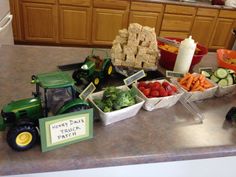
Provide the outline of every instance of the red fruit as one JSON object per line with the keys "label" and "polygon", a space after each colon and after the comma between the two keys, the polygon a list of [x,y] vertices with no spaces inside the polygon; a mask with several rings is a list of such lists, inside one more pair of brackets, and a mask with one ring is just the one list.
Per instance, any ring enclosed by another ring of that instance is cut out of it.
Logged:
{"label": "red fruit", "polygon": [[159,94],[161,97],[168,96],[168,92],[163,88],[162,90],[162,87],[159,91]]}
{"label": "red fruit", "polygon": [[177,88],[175,86],[171,85],[172,90],[175,92],[177,92]]}
{"label": "red fruit", "polygon": [[137,88],[141,91],[145,90],[145,87],[141,86],[140,86]]}
{"label": "red fruit", "polygon": [[161,86],[162,85],[158,82],[154,82],[152,89],[153,90],[159,90]]}
{"label": "red fruit", "polygon": [[166,85],[168,86],[164,87],[167,92],[170,91],[172,91],[172,89],[171,85]]}
{"label": "red fruit", "polygon": [[147,85],[146,82],[142,81],[138,83],[138,87],[145,87],[146,89]]}
{"label": "red fruit", "polygon": [[159,97],[159,91],[155,90],[152,90],[150,93],[151,96],[154,97]]}
{"label": "red fruit", "polygon": [[149,88],[147,88],[142,91],[145,96],[149,96],[151,89]]}
{"label": "red fruit", "polygon": [[162,84],[162,85],[165,89],[168,85],[169,87],[170,85],[171,84],[166,81],[165,80]]}
{"label": "red fruit", "polygon": [[147,84],[147,88],[152,88],[154,85],[154,83],[150,82]]}

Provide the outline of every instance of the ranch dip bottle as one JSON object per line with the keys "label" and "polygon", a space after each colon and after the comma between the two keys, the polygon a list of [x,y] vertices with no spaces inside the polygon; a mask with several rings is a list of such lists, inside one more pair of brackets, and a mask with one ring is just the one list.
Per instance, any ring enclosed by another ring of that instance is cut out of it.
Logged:
{"label": "ranch dip bottle", "polygon": [[185,39],[182,41],[181,42],[179,48],[178,53],[174,67],[174,71],[177,72],[184,73],[184,74],[188,72],[189,71],[193,56],[196,48],[196,44],[192,38],[192,36],[189,36],[191,37]]}

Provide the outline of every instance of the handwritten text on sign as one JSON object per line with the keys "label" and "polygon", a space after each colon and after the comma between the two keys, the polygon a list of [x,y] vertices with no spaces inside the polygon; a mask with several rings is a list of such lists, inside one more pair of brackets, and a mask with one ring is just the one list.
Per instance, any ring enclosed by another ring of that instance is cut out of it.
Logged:
{"label": "handwritten text on sign", "polygon": [[71,119],[56,123],[52,124],[50,124],[51,139],[51,143],[53,144],[56,143],[70,139],[71,139],[78,136],[85,135],[86,131],[86,122],[85,117],[81,117],[77,118]]}

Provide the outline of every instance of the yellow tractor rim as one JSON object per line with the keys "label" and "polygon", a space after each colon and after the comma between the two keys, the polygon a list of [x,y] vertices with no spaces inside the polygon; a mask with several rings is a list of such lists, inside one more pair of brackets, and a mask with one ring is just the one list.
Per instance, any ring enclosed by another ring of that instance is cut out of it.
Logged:
{"label": "yellow tractor rim", "polygon": [[30,143],[32,140],[32,134],[29,132],[24,132],[20,133],[18,136],[17,134],[16,140],[16,144],[19,146],[25,146],[29,144],[30,144]]}
{"label": "yellow tractor rim", "polygon": [[112,72],[112,68],[113,70],[112,66],[109,66],[108,70],[108,74],[109,76]]}
{"label": "yellow tractor rim", "polygon": [[95,78],[94,80],[94,84],[97,85],[98,85],[100,80],[98,79],[100,78]]}

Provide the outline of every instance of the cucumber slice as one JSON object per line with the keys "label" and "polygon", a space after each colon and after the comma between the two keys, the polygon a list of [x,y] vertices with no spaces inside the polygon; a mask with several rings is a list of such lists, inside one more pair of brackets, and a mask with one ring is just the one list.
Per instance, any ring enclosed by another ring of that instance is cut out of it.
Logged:
{"label": "cucumber slice", "polygon": [[221,79],[226,78],[228,74],[228,71],[227,70],[222,68],[218,68],[215,72],[216,72],[216,76]]}
{"label": "cucumber slice", "polygon": [[233,78],[231,74],[228,74],[227,78],[226,78],[228,82],[228,86],[233,85]]}
{"label": "cucumber slice", "polygon": [[221,79],[217,78],[214,74],[212,75],[211,75],[210,79],[214,82],[216,83]]}
{"label": "cucumber slice", "polygon": [[218,83],[219,86],[223,87],[228,86],[228,80],[226,79],[221,79]]}
{"label": "cucumber slice", "polygon": [[209,73],[206,71],[201,71],[201,74],[208,78],[210,77],[210,73]]}

